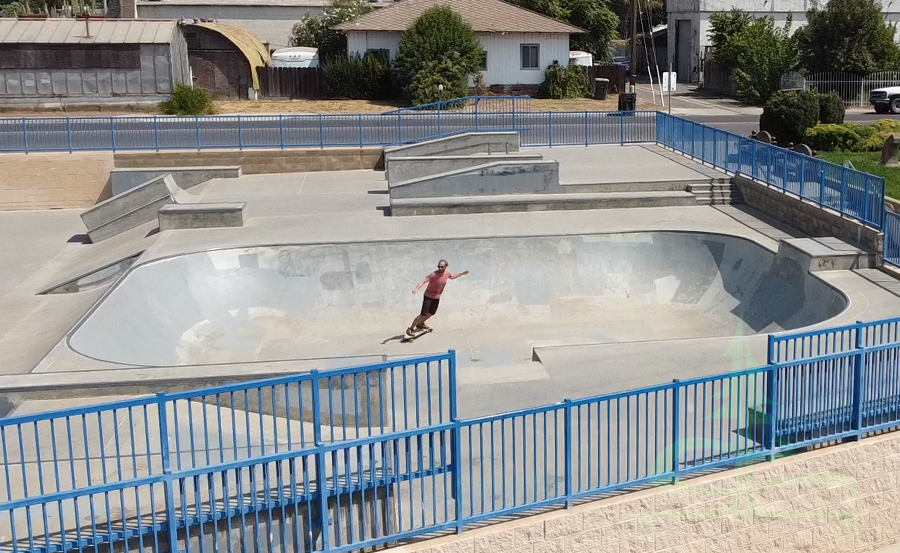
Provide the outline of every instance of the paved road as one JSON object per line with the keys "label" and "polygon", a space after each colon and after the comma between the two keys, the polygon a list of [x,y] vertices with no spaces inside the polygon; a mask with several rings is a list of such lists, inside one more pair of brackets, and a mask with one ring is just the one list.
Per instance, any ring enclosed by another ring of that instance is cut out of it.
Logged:
{"label": "paved road", "polygon": [[[734,115],[706,116],[687,116],[692,120],[735,133],[743,136],[747,136],[754,130],[759,130],[759,117],[755,115],[746,115],[736,114]],[[845,119],[845,123],[853,123],[870,124],[876,120],[884,118],[892,118],[900,120],[900,116],[893,116],[877,114],[873,113],[849,113]]]}

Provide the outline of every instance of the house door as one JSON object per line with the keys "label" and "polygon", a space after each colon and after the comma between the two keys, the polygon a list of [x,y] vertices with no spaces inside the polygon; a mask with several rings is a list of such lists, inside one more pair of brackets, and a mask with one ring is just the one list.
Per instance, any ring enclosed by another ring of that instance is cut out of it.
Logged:
{"label": "house door", "polygon": [[676,20],[675,68],[678,82],[690,82],[691,70],[692,50],[691,46],[692,34],[691,20]]}

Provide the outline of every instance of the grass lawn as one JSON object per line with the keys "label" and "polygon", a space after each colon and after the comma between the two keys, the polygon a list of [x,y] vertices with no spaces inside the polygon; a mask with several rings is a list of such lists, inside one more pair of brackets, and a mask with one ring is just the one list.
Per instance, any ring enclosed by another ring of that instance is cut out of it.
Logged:
{"label": "grass lawn", "polygon": [[818,152],[817,156],[822,159],[841,165],[845,161],[849,160],[857,170],[880,176],[885,178],[886,195],[900,200],[900,167],[886,167],[881,165],[880,160],[881,152]]}

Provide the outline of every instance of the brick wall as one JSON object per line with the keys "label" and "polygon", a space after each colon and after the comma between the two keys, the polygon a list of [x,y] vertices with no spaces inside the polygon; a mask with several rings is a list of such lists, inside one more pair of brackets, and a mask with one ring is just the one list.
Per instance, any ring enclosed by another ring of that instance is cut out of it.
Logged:
{"label": "brick wall", "polygon": [[883,234],[854,221],[841,216],[757,182],[741,176],[737,176],[732,179],[740,191],[745,203],[766,213],[812,236],[828,236],[837,237],[877,254],[879,265],[883,247]]}
{"label": "brick wall", "polygon": [[673,553],[788,552],[843,553],[868,551],[900,541],[900,434],[889,434],[857,442],[826,448],[751,466],[583,505],[577,507],[469,531],[462,534],[393,549],[394,553],[629,553],[648,552]]}
{"label": "brick wall", "polygon": [[374,169],[381,168],[382,148],[326,148],[324,149],[258,149],[238,151],[232,150],[191,150],[156,152],[120,152],[115,154],[114,160],[116,168],[147,167],[231,166],[241,165],[243,174],[280,173],[343,170]]}
{"label": "brick wall", "polygon": [[113,167],[113,153],[79,153],[58,153],[0,154],[0,210],[67,208],[82,208],[91,206],[110,195],[109,172]]}

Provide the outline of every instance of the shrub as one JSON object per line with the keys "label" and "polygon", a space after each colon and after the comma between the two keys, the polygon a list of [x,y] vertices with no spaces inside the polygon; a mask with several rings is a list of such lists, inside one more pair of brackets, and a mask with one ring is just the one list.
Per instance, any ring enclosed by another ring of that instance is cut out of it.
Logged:
{"label": "shrub", "polygon": [[395,63],[399,79],[408,97],[416,104],[416,98],[436,98],[441,95],[437,90],[437,84],[444,84],[444,98],[451,98],[450,94],[461,96],[468,95],[468,77],[478,72],[484,60],[484,53],[476,35],[471,26],[457,13],[446,5],[426,10],[403,34],[399,42]]}
{"label": "shrub", "polygon": [[391,71],[387,63],[381,58],[377,56],[369,56],[361,57],[357,56],[350,58],[334,58],[323,65],[323,69],[330,97],[348,99],[385,100],[394,97]]}
{"label": "shrub", "polygon": [[191,86],[179,83],[175,85],[174,90],[169,99],[159,103],[158,106],[161,112],[168,115],[211,115],[217,112],[216,110],[212,95],[208,90],[198,85]]}
{"label": "shrub", "polygon": [[586,97],[589,93],[586,76],[580,66],[572,64],[564,66],[556,62],[548,67],[545,72],[545,78],[538,91],[539,97],[558,99],[570,99]]}
{"label": "shrub", "polygon": [[803,143],[809,145],[812,149],[822,151],[848,151],[850,152],[861,151],[863,146],[863,138],[847,125],[837,124],[820,124],[806,130],[803,139]]}
{"label": "shrub", "polygon": [[[442,60],[429,62],[414,76],[407,89],[411,102],[415,105],[426,104],[448,99],[464,97],[468,94],[468,84],[467,77],[460,68],[455,59],[449,57]],[[443,85],[443,91],[440,90],[439,85]]]}
{"label": "shrub", "polygon": [[779,144],[800,143],[807,129],[816,125],[819,113],[819,104],[816,94],[808,91],[778,91],[766,102],[760,120],[760,129],[767,131],[774,135]]}
{"label": "shrub", "polygon": [[883,118],[875,121],[871,126],[876,132],[896,133],[900,133],[900,121],[892,119]]}
{"label": "shrub", "polygon": [[818,119],[821,124],[843,124],[846,111],[842,100],[840,96],[834,92],[827,93],[818,95],[819,109],[819,115]]}
{"label": "shrub", "polygon": [[475,74],[474,83],[474,91],[476,96],[486,96],[489,90],[484,80],[484,76],[483,72],[479,72]]}

